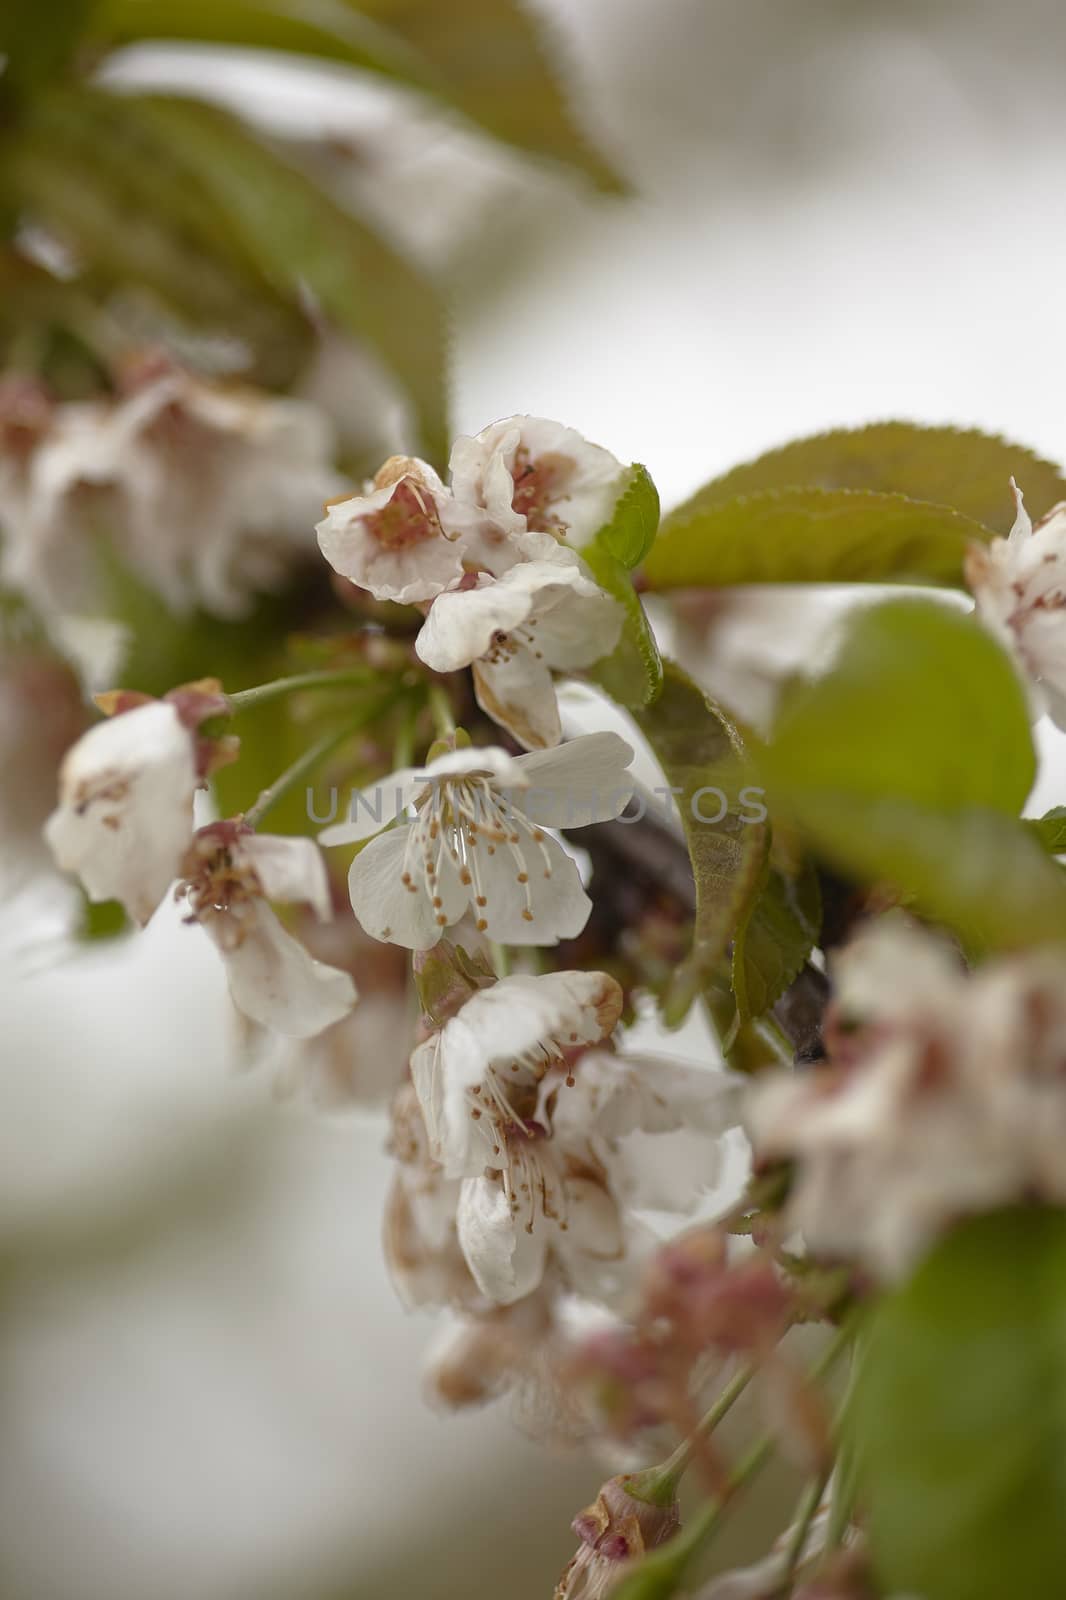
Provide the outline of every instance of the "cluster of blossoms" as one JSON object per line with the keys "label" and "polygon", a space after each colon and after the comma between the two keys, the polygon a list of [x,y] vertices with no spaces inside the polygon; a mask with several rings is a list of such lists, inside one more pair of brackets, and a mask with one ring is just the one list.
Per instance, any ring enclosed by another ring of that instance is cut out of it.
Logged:
{"label": "cluster of blossoms", "polygon": [[[1058,957],[1034,955],[988,964],[972,975],[950,942],[892,915],[870,924],[832,957],[824,1059],[800,1073],[761,1072],[747,1088],[728,1070],[658,1058],[633,1042],[634,984],[617,945],[585,945],[594,904],[570,833],[620,818],[634,796],[633,747],[615,731],[564,737],[554,676],[591,669],[619,644],[624,614],[581,555],[610,522],[632,470],[562,425],[517,416],[455,443],[447,483],[423,460],[393,456],[360,492],[331,498],[316,531],[333,593],[370,624],[325,646],[339,666],[228,694],[214,678],[183,684],[158,698],[123,690],[96,697],[105,717],[75,739],[61,763],[59,803],[44,831],[56,861],[96,900],[115,900],[142,927],[170,897],[218,948],[232,1000],[257,1037],[293,1041],[294,1065],[328,1094],[388,1101],[393,1165],[383,1236],[389,1271],[404,1305],[450,1314],[427,1368],[430,1395],[451,1409],[510,1394],[521,1417],[554,1432],[641,1450],[665,1434],[683,1442],[661,1467],[612,1479],[574,1524],[581,1545],[558,1585],[559,1600],[597,1600],[678,1531],[677,1478],[691,1459],[715,1502],[734,1489],[710,1432],[754,1376],[773,1425],[819,1493],[763,1563],[715,1578],[702,1600],[865,1600],[874,1592],[850,1504],[841,1518],[818,1508],[832,1468],[832,1424],[822,1395],[785,1339],[796,1322],[837,1322],[856,1298],[906,1274],[940,1234],[964,1217],[1026,1200],[1066,1204],[1066,1016]],[[91,606],[89,577],[53,559],[60,522],[89,526],[103,502],[126,565],[170,604],[230,612],[279,573],[303,499],[337,489],[323,442],[301,432],[298,409],[270,412],[171,372],[153,376],[94,420],[108,447],[86,445],[74,408],[60,419],[31,392],[7,402],[5,579],[54,611]],[[1064,511],[1032,530],[1019,497],[1014,532],[968,558],[979,614],[1003,636],[1055,718],[1066,693],[1055,634]],[[208,810],[210,780],[241,753],[231,729],[245,705],[324,688],[346,696],[342,725],[299,757],[247,810],[219,817]],[[314,839],[260,831],[266,812],[329,755],[352,781],[348,811]],[[721,1180],[725,1134],[742,1125],[754,1150],[753,1180],[737,1208],[712,1223],[696,1213]],[[188,446],[220,522],[200,523],[190,496],[168,503],[167,474]],[[121,528],[149,521],[159,498],[159,537],[146,549],[121,546]],[[381,607],[400,619],[395,639],[380,632]],[[204,542],[169,536],[189,520]]]}

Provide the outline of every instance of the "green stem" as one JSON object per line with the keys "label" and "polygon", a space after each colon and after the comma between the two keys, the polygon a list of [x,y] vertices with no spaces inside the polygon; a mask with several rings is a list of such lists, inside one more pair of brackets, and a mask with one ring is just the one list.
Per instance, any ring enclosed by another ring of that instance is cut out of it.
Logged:
{"label": "green stem", "polygon": [[456,726],[451,701],[442,684],[434,681],[428,684],[428,701],[434,720],[436,732],[439,739],[449,739],[455,734]]}
{"label": "green stem", "polygon": [[826,1489],[832,1468],[827,1466],[816,1475],[805,1489],[798,1507],[792,1532],[785,1555],[785,1564],[780,1586],[783,1592],[789,1592],[802,1562],[805,1548],[813,1521],[817,1513]]}
{"label": "green stem", "polygon": [[361,667],[348,669],[325,670],[283,677],[268,683],[229,694],[227,698],[234,713],[249,709],[304,689],[333,688],[369,682],[377,676],[370,668]]}
{"label": "green stem", "polygon": [[701,1419],[691,1436],[682,1442],[672,1454],[655,1470],[665,1484],[677,1485],[691,1462],[697,1438],[710,1435],[744,1392],[754,1376],[754,1368],[750,1366],[742,1367],[726,1386]]}
{"label": "green stem", "polygon": [[[720,1525],[725,1510],[737,1493],[751,1482],[774,1453],[776,1442],[772,1434],[765,1434],[755,1443],[729,1478],[725,1493],[707,1504],[679,1535],[641,1560],[638,1566],[612,1592],[612,1600],[666,1600],[676,1592],[691,1562],[710,1541]],[[849,1318],[837,1331],[810,1371],[809,1379],[816,1382],[826,1376],[850,1342],[855,1330]]]}
{"label": "green stem", "polygon": [[374,716],[388,709],[398,696],[394,693],[370,706],[364,706],[357,718],[325,735],[301,754],[268,788],[262,791],[254,804],[246,814],[244,820],[251,827],[256,828],[268,812],[324,759],[349,739]]}

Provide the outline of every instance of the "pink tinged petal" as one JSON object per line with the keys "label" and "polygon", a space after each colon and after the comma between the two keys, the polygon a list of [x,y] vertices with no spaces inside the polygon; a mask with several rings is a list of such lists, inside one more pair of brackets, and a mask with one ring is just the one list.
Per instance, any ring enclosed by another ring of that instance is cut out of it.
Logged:
{"label": "pink tinged petal", "polygon": [[198,786],[194,743],[172,705],[155,701],[92,727],[67,753],[60,770],[60,802],[45,826],[45,836],[60,868],[77,873],[93,900],[118,899],[137,923],[147,923],[176,877],[192,838],[193,797]]}
{"label": "pink tinged petal", "polygon": [[271,909],[262,901],[253,903],[241,920],[242,938],[232,943],[226,917],[210,919],[205,925],[222,952],[231,996],[236,1007],[252,1020],[291,1038],[310,1038],[346,1016],[358,998],[350,975],[314,960],[303,946],[287,932]]}
{"label": "pink tinged petal", "polygon": [[441,513],[450,497],[433,470],[424,463],[410,461],[411,472],[365,495],[352,497],[328,507],[326,518],[315,528],[323,556],[337,572],[380,598],[407,604],[430,600],[462,577],[463,564],[460,546],[444,535]]}
{"label": "pink tinged petal", "polygon": [[324,860],[315,842],[305,838],[251,834],[238,839],[233,852],[238,863],[250,866],[254,872],[264,895],[268,900],[308,904],[322,922],[332,917],[332,904],[328,874]]}
{"label": "pink tinged petal", "polygon": [[473,666],[473,679],[477,703],[493,720],[507,729],[526,750],[547,748],[557,745],[561,738],[561,728],[554,684],[550,670],[527,647],[519,646],[508,653],[500,652],[498,658],[475,662]]}
{"label": "pink tinged petal", "polygon": [[465,1180],[461,1187],[457,1211],[457,1229],[463,1254],[479,1289],[488,1298],[498,1304],[510,1304],[533,1292],[543,1276],[548,1247],[547,1228],[540,1226],[529,1232],[515,1218],[499,1180],[479,1177]]}
{"label": "pink tinged petal", "polygon": [[632,747],[616,733],[604,731],[577,737],[551,750],[533,752],[516,758],[529,786],[520,800],[524,814],[541,827],[578,827],[611,819],[621,814],[633,794],[633,779],[628,769],[634,754]]}
{"label": "pink tinged petal", "polygon": [[[374,938],[416,950],[429,949],[438,942],[442,932],[423,878],[417,874],[409,858],[410,826],[402,825],[381,835],[366,845],[353,862],[349,874],[349,891],[354,914],[365,930]],[[410,877],[410,887],[404,880],[405,872]]]}

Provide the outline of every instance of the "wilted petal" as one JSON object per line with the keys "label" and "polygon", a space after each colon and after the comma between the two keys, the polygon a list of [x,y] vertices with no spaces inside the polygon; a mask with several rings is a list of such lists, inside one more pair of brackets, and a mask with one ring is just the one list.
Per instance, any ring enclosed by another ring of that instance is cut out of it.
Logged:
{"label": "wilted petal", "polygon": [[291,1038],[310,1038],[348,1014],[358,995],[350,975],[313,959],[304,947],[284,929],[275,914],[264,901],[255,901],[242,908],[238,938],[224,916],[203,922],[222,952],[231,996],[238,1009],[252,1020]]}

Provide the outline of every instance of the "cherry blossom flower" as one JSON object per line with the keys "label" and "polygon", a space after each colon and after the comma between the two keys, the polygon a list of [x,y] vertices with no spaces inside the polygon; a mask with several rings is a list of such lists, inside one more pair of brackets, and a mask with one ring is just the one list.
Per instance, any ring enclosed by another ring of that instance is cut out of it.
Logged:
{"label": "cherry blossom flower", "polygon": [[1034,527],[1026,510],[1020,488],[1010,480],[1018,513],[1008,538],[995,538],[987,545],[972,545],[967,553],[965,569],[967,583],[975,597],[977,614],[1017,658],[1032,686],[1035,714],[1046,710],[1059,728],[1066,729],[1066,502],[1057,505]]}
{"label": "cherry blossom flower", "polygon": [[590,443],[574,430],[547,419],[521,415],[496,422],[474,437],[460,437],[453,447],[450,464],[453,490],[458,500],[484,507],[497,524],[512,534],[546,532],[580,549],[610,518],[623,484],[626,468],[608,451]]}
{"label": "cherry blossom flower", "polygon": [[557,745],[562,735],[551,669],[570,671],[589,665],[607,655],[617,643],[622,628],[622,607],[583,571],[577,558],[560,547],[551,561],[532,560],[513,566],[501,578],[481,577],[474,586],[455,589],[436,598],[416,641],[416,652],[435,671],[448,672],[472,665],[476,697],[482,708],[529,750]]}
{"label": "cherry blossom flower", "polygon": [[268,901],[306,903],[325,921],[332,911],[326,866],[315,844],[307,839],[256,834],[237,820],[211,824],[197,832],[186,854],[178,896],[188,904],[188,920],[200,923],[222,954],[231,997],[237,1009],[252,1021],[290,1037],[307,1039],[348,1014],[358,995],[350,975],[316,960],[283,926]]}
{"label": "cherry blossom flower", "polygon": [[200,606],[222,618],[243,614],[254,594],[277,588],[296,563],[314,551],[305,530],[321,504],[342,486],[331,464],[332,433],[325,415],[306,402],[203,381],[175,368],[155,368],[119,402],[90,401],[58,406],[29,453],[24,449],[13,493],[5,494],[0,519],[4,537],[2,578],[46,612],[91,613],[106,597],[101,587],[100,546],[104,539],[124,566],[179,614]]}
{"label": "cherry blossom flower", "polygon": [[398,1297],[408,1310],[428,1306],[464,1305],[479,1302],[480,1297],[459,1245],[456,1217],[460,1183],[447,1177],[432,1155],[417,1094],[411,1083],[400,1088],[392,1106],[390,1150],[395,1159],[394,1175],[386,1203],[383,1236],[386,1263]]}
{"label": "cherry blossom flower", "polygon": [[384,463],[366,493],[336,500],[327,507],[327,516],[316,527],[321,552],[336,572],[380,599],[407,604],[428,601],[462,579],[464,570],[462,541],[446,530],[441,515],[447,520],[447,504],[453,498],[431,466],[416,458],[393,456]]}
{"label": "cherry blossom flower", "polygon": [[[419,769],[402,769],[353,799],[349,821],[327,828],[320,837],[325,845],[347,844],[379,835],[358,854],[349,873],[349,888],[355,916],[373,936],[417,950],[428,949],[470,909],[480,932],[504,943],[550,945],[581,932],[591,908],[575,863],[546,827],[579,827],[619,815],[632,794],[631,747],[614,733],[583,735],[552,751],[513,757],[495,747],[450,750]],[[416,816],[384,833],[380,830],[412,806]]]}
{"label": "cherry blossom flower", "polygon": [[[668,1062],[650,1062],[594,1050],[580,1053],[609,1035],[621,1011],[621,991],[604,974],[565,972],[539,977],[513,976],[474,994],[451,1020],[413,1053],[410,1070],[426,1117],[430,1151],[448,1176],[464,1179],[458,1201],[458,1238],[473,1276],[487,1298],[501,1304],[522,1298],[539,1284],[551,1257],[571,1289],[607,1301],[616,1296],[636,1258],[632,1247],[639,1235],[625,1212],[630,1206],[690,1208],[702,1189],[689,1172],[676,1187],[670,1183],[670,1156],[628,1136],[698,1129],[718,1135],[735,1120],[723,1077]],[[712,1147],[703,1151],[703,1183],[713,1182],[717,1170]]]}
{"label": "cherry blossom flower", "polygon": [[133,920],[143,924],[149,920],[177,876],[193,835],[193,798],[200,781],[195,736],[173,703],[160,701],[140,705],[94,726],[71,747],[60,766],[60,802],[45,826],[45,837],[60,868],[78,874],[92,900],[120,900]]}
{"label": "cherry blossom flower", "polygon": [[[818,1255],[860,1260],[889,1280],[905,1273],[941,1233],[957,1220],[1034,1195],[1059,1204],[1066,1196],[1066,1006],[1062,1000],[1062,956],[1043,951],[988,964],[969,976],[943,943],[929,933],[892,927],[891,919],[865,930],[838,959],[839,991],[828,1036],[843,1038],[829,1065],[800,1077],[764,1079],[753,1092],[747,1119],[758,1160],[790,1158],[796,1166],[785,1216]],[[891,973],[893,988],[876,981]]]}
{"label": "cherry blossom flower", "polygon": [[595,1502],[576,1517],[572,1525],[582,1543],[565,1570],[555,1591],[555,1600],[603,1600],[620,1578],[624,1564],[636,1560],[674,1536],[680,1527],[680,1511],[675,1497],[664,1498],[650,1488],[651,1474],[627,1474],[605,1482]]}

